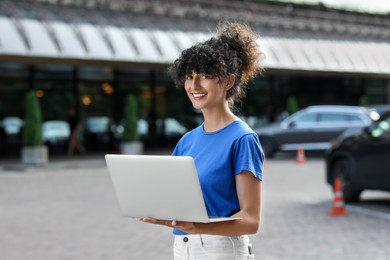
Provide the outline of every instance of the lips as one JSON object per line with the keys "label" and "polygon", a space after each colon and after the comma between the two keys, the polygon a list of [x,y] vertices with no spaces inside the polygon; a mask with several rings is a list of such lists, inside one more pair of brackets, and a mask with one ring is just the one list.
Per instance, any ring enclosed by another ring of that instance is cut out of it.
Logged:
{"label": "lips", "polygon": [[204,93],[194,93],[192,94],[194,98],[200,98],[206,96],[206,94]]}

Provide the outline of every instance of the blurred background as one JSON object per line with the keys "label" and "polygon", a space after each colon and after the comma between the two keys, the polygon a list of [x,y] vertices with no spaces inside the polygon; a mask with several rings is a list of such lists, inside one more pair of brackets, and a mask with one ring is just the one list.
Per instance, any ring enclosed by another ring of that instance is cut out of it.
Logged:
{"label": "blurred background", "polygon": [[[0,258],[5,260],[68,259],[76,260],[123,259],[172,259],[172,239],[171,230],[129,220],[121,216],[102,154],[122,152],[121,143],[127,139],[141,141],[145,154],[170,154],[178,139],[187,131],[202,123],[202,113],[193,109],[183,89],[176,89],[167,69],[182,50],[211,36],[211,32],[221,20],[246,22],[261,36],[258,42],[264,54],[265,72],[250,83],[247,96],[236,113],[258,133],[266,157],[261,231],[252,237],[256,259],[323,260],[390,259],[390,192],[390,171],[388,165],[390,153],[390,2],[386,0],[228,0],[0,0]],[[50,164],[39,158],[40,167],[22,162],[25,154],[26,136],[30,132],[34,145],[43,142],[50,158]],[[137,127],[129,131],[129,125]],[[71,142],[75,149],[69,150]]]}
{"label": "blurred background", "polygon": [[[0,0],[0,158],[12,158],[20,155],[22,129],[24,125],[25,93],[29,90],[34,90],[42,109],[43,137],[51,156],[66,154],[70,133],[68,111],[73,107],[82,125],[80,139],[88,153],[118,151],[123,129],[123,110],[125,97],[130,94],[136,95],[139,110],[138,131],[145,148],[172,147],[184,133],[198,125],[202,119],[199,111],[194,111],[183,90],[176,89],[167,71],[168,66],[182,50],[208,37],[219,21],[226,20],[247,22],[261,36],[259,43],[265,55],[263,62],[266,72],[251,82],[245,102],[239,109],[240,116],[255,129],[281,120],[299,110],[312,105],[347,105],[369,107],[380,113],[389,109],[390,95],[390,23],[389,8],[384,1],[368,1],[369,5],[360,5],[358,1],[257,1],[151,0]],[[361,117],[361,126],[367,126],[371,122]],[[287,146],[287,150],[297,150],[296,146]],[[327,149],[329,144],[320,148]]]}

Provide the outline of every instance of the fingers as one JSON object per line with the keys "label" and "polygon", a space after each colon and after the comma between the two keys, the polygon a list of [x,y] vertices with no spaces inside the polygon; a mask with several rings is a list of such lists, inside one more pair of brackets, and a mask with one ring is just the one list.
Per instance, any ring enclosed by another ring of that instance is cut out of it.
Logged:
{"label": "fingers", "polygon": [[160,225],[164,225],[170,227],[174,227],[179,223],[175,220],[159,220],[152,218],[140,218],[139,220],[142,222],[154,224]]}
{"label": "fingers", "polygon": [[139,220],[142,222],[153,224],[166,226],[172,228],[178,229],[184,232],[191,233],[195,232],[196,228],[195,227],[195,223],[182,221],[172,220],[159,220],[152,218],[140,218]]}
{"label": "fingers", "polygon": [[142,222],[150,223],[154,224],[158,224],[163,225],[167,223],[165,220],[159,220],[152,218],[146,217],[148,218],[140,218],[139,220]]}

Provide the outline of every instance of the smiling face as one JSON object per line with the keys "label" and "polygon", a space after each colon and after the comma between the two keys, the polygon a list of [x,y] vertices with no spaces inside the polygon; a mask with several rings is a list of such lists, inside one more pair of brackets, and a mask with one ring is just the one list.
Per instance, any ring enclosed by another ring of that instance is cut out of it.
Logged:
{"label": "smiling face", "polygon": [[184,83],[184,87],[191,101],[194,108],[202,110],[217,107],[222,107],[226,101],[226,90],[221,79],[204,74],[191,73],[193,74],[187,76]]}
{"label": "smiling face", "polygon": [[226,94],[228,87],[227,81],[219,78],[203,74],[192,73],[191,75],[187,75],[184,84],[187,94],[191,101],[194,108],[199,109],[203,111],[207,109],[222,108],[227,104]]}

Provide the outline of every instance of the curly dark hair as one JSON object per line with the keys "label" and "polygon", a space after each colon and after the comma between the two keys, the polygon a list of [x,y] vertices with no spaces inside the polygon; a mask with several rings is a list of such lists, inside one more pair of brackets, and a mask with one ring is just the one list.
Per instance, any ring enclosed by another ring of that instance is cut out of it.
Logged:
{"label": "curly dark hair", "polygon": [[220,78],[225,78],[234,74],[236,79],[233,86],[227,91],[227,98],[231,107],[235,101],[239,101],[244,98],[248,81],[263,71],[260,61],[262,54],[256,41],[258,37],[247,24],[243,24],[228,22],[220,22],[217,28],[218,35],[206,41],[197,44],[183,51],[178,59],[170,66],[169,70],[174,80],[176,87],[183,86],[186,76],[194,72],[198,74],[204,74]]}

